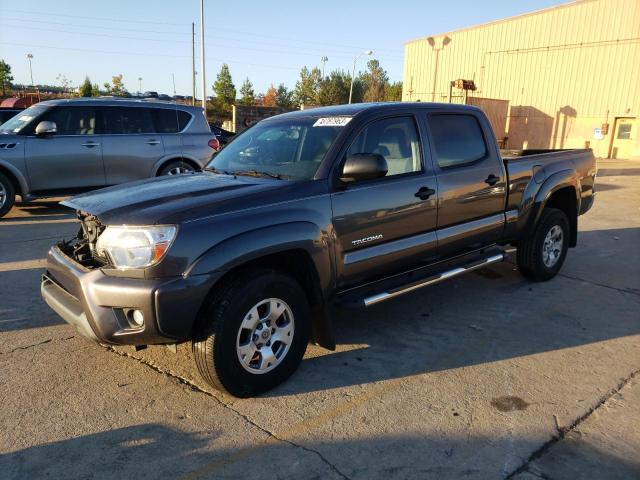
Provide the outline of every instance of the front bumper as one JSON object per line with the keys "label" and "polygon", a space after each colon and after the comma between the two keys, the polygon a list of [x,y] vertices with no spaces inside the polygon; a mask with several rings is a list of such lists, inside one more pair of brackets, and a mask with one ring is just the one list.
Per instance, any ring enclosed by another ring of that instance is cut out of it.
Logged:
{"label": "front bumper", "polygon": [[[173,343],[190,339],[197,314],[217,276],[213,275],[200,275],[188,277],[176,277],[161,279],[139,279],[108,276],[99,269],[87,269],[67,256],[57,247],[52,247],[47,258],[47,270],[42,279],[41,292],[46,303],[67,322],[72,325],[84,336],[103,343],[126,345],[139,345]],[[127,310],[140,310],[144,316],[144,325],[137,327],[127,320]]]}

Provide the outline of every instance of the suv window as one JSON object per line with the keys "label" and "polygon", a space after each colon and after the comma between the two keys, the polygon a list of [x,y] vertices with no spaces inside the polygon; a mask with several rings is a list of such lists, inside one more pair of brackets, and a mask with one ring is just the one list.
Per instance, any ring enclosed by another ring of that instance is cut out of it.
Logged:
{"label": "suv window", "polygon": [[57,135],[91,135],[95,133],[95,109],[88,107],[56,107],[43,116],[39,121],[51,121],[55,122],[57,129]]}
{"label": "suv window", "polygon": [[428,123],[435,151],[435,155],[438,165],[442,168],[461,166],[472,163],[485,157],[487,150],[482,130],[477,120],[473,115],[457,114],[436,114],[428,116]]}
{"label": "suv window", "polygon": [[155,118],[156,131],[159,133],[177,133],[184,130],[191,119],[191,115],[185,111],[174,109],[157,108],[152,110]]}
{"label": "suv window", "polygon": [[101,110],[103,114],[104,134],[134,134],[155,133],[151,109],[138,107],[105,107]]}
{"label": "suv window", "polygon": [[387,176],[397,175],[421,171],[420,148],[415,123],[411,117],[395,117],[372,122],[360,133],[351,145],[347,153],[349,155],[364,153],[374,153],[382,155],[386,160],[388,168]]}

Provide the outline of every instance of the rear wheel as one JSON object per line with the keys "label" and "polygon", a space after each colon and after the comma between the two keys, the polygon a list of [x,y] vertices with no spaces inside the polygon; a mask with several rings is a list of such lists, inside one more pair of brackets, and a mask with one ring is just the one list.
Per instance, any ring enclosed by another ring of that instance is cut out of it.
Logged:
{"label": "rear wheel", "polygon": [[198,369],[205,380],[216,388],[225,390],[238,397],[249,397],[273,388],[288,378],[298,368],[306,349],[310,334],[310,313],[305,294],[295,280],[286,275],[267,270],[252,270],[232,280],[212,298],[208,311],[193,342],[193,351]]}
{"label": "rear wheel", "polygon": [[165,165],[161,168],[158,174],[159,176],[170,175],[176,175],[195,172],[196,169],[189,163],[179,160],[171,161]]}
{"label": "rear wheel", "polygon": [[545,281],[554,277],[560,270],[565,260],[568,248],[570,236],[570,230],[568,218],[564,212],[558,209],[549,208],[544,210],[535,231],[531,237],[519,243],[517,251],[517,264],[520,271],[525,277],[537,281]]}
{"label": "rear wheel", "polygon": [[2,217],[10,211],[13,206],[15,202],[15,189],[12,182],[7,178],[4,174],[0,173],[0,217]]}

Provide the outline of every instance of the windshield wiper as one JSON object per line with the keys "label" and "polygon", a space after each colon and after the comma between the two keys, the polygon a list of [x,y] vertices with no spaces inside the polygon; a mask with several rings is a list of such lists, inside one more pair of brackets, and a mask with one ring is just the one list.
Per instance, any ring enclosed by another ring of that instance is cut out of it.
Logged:
{"label": "windshield wiper", "polygon": [[283,177],[279,174],[277,174],[269,172],[262,171],[258,171],[254,169],[254,170],[239,171],[235,171],[234,170],[233,175],[237,175],[241,176],[245,175],[248,176],[263,177],[265,176],[276,179],[283,179]]}
{"label": "windshield wiper", "polygon": [[231,173],[225,170],[218,169],[214,167],[206,167],[202,170],[207,171],[209,171],[213,173],[219,174],[232,175]]}

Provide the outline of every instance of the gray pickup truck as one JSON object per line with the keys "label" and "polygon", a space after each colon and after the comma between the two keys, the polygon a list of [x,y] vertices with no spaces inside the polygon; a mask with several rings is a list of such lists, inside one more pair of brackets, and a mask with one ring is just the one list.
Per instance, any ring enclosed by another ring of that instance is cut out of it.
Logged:
{"label": "gray pickup truck", "polygon": [[523,276],[536,281],[550,280],[562,267],[568,248],[576,245],[578,216],[588,211],[594,200],[595,161],[591,150],[521,151],[502,159],[489,123],[483,112],[475,107],[421,103],[391,103],[328,107],[290,113],[266,119],[243,133],[217,155],[202,173],[146,180],[84,194],[62,203],[76,210],[82,226],[77,238],[62,241],[51,249],[41,287],[43,298],[57,313],[86,336],[100,343],[124,345],[174,344],[191,340],[197,367],[206,381],[237,396],[251,396],[273,387],[294,373],[310,340],[333,350],[332,308],[365,308],[504,259],[508,249],[517,248],[517,265]]}

